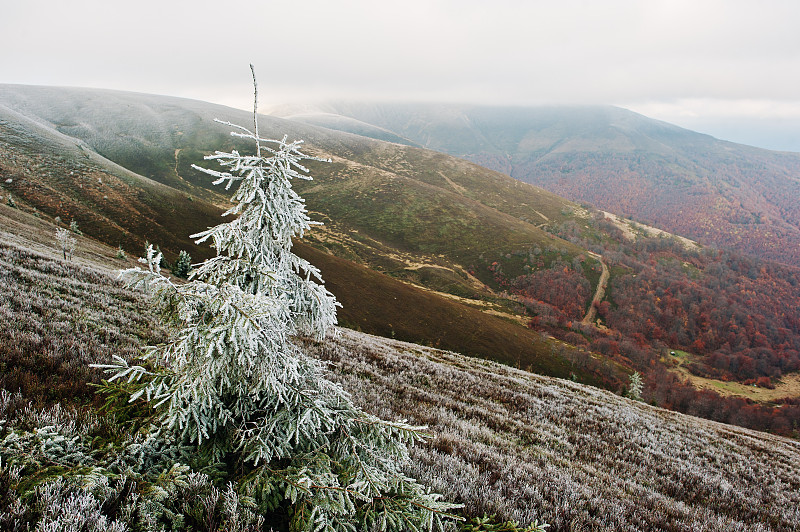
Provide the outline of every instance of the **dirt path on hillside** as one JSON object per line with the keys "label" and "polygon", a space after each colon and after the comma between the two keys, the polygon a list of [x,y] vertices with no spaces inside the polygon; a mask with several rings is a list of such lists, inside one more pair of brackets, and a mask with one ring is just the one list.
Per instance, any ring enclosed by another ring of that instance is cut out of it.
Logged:
{"label": "dirt path on hillside", "polygon": [[463,195],[467,192],[466,191],[461,185],[459,185],[453,181],[443,173],[444,172],[438,171],[439,175],[457,192]]}
{"label": "dirt path on hillside", "polygon": [[594,253],[588,252],[589,255],[600,261],[602,268],[602,272],[597,287],[597,289],[587,312],[582,321],[583,324],[594,324],[597,312],[596,305],[600,303],[605,296],[607,285],[610,275],[609,269],[601,256]]}
{"label": "dirt path on hillside", "polygon": [[180,151],[181,153],[181,148],[176,148],[174,154],[175,163],[174,168],[175,175],[180,178],[180,176],[178,172],[179,159]]}

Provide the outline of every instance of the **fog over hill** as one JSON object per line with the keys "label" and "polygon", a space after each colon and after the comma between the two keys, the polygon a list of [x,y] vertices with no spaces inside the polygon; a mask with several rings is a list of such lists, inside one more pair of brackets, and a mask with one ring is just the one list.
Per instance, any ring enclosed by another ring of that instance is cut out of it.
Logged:
{"label": "fog over hill", "polygon": [[597,207],[640,220],[683,236],[799,266],[800,262],[800,154],[770,151],[723,141],[611,106],[514,108],[447,105],[332,103],[318,106],[316,114],[310,109],[275,108],[274,114],[295,120],[370,136],[362,122],[396,134],[411,143],[459,156],[544,188],[575,201],[591,203]]}
{"label": "fog over hill", "polygon": [[[542,225],[559,223],[576,205],[538,187],[520,185],[518,181],[480,166],[428,150],[388,143],[268,116],[259,117],[262,136],[305,140],[308,153],[332,158],[332,164],[310,164],[314,181],[294,184],[312,211],[321,215],[327,226],[323,235],[312,235],[337,254],[401,276],[418,276],[420,268],[438,290],[445,284],[460,295],[474,295],[468,271],[472,269],[485,284],[493,277],[484,267],[506,255],[538,247],[559,246],[571,259],[583,250],[544,231]],[[214,117],[246,126],[252,123],[252,114],[222,106],[179,98],[93,89],[0,85],[0,103],[56,134],[65,135],[131,171],[182,192],[222,206],[227,200],[205,176],[190,166],[216,150],[247,146],[230,139],[228,127],[214,122]]]}

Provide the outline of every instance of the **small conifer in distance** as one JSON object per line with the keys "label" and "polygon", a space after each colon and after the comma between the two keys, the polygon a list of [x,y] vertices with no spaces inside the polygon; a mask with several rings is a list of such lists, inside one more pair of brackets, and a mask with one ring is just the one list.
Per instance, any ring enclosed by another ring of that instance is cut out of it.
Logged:
{"label": "small conifer in distance", "polygon": [[630,398],[636,400],[642,400],[643,383],[641,375],[639,372],[635,372],[629,376],[630,380],[627,395]]}
{"label": "small conifer in distance", "polygon": [[172,267],[171,272],[177,277],[187,279],[192,269],[191,256],[185,250],[181,250],[175,262]]}
{"label": "small conifer in distance", "polygon": [[57,228],[55,234],[55,242],[62,252],[64,260],[71,260],[74,253],[77,241],[76,238],[72,237],[69,230],[62,228]]}

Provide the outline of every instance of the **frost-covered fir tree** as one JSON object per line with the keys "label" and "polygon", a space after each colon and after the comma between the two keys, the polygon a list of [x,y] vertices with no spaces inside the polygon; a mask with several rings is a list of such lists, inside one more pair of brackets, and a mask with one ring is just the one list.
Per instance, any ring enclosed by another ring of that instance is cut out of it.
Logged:
{"label": "frost-covered fir tree", "polygon": [[181,250],[171,270],[174,275],[181,278],[188,278],[192,268],[191,259],[189,253],[184,250]]}
{"label": "frost-covered fir tree", "polygon": [[627,394],[629,398],[636,400],[642,400],[642,396],[643,386],[641,375],[639,372],[635,372],[629,376],[629,380],[630,380]]}
{"label": "frost-covered fir tree", "polygon": [[198,453],[206,464],[223,463],[242,493],[254,498],[262,512],[286,512],[292,530],[429,530],[441,528],[456,506],[442,501],[401,471],[408,458],[407,445],[423,438],[422,427],[382,420],[358,409],[340,386],[328,380],[320,363],[304,354],[292,338],[299,333],[323,338],[336,323],[336,298],[323,286],[319,270],[291,252],[292,237],[300,237],[312,226],[303,201],[290,186],[293,178],[309,179],[302,160],[320,160],[301,153],[300,143],[262,139],[257,130],[257,86],[253,131],[227,122],[236,137],[255,142],[255,155],[217,152],[205,158],[221,164],[223,171],[194,167],[216,178],[214,184],[236,185],[231,208],[224,214],[236,218],[193,236],[199,242],[211,241],[218,254],[193,271],[187,284],[176,285],[159,273],[160,255],[151,247],[143,260],[148,269],[128,269],[121,274],[131,285],[147,287],[161,299],[177,329],[170,343],[147,348],[143,356],[149,364],[131,367],[120,359],[105,368],[137,389],[130,400],[145,399],[160,412],[157,435],[183,450],[187,463]]}
{"label": "frost-covered fir tree", "polygon": [[77,241],[76,238],[72,237],[69,230],[62,228],[57,228],[55,234],[55,242],[62,252],[64,260],[71,260],[74,253]]}

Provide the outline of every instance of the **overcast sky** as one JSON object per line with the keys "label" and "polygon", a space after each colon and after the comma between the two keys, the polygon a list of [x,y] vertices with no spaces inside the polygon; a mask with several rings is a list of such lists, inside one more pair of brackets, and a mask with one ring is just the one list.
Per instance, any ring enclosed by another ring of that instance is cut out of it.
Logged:
{"label": "overcast sky", "polygon": [[800,151],[800,5],[799,1],[675,0],[516,1],[510,0],[397,0],[206,1],[4,0],[0,14],[0,82],[109,88],[188,97],[244,108],[251,108],[248,62],[256,64],[262,105],[332,99],[386,100],[499,104],[613,104],[725,139],[771,148]]}

